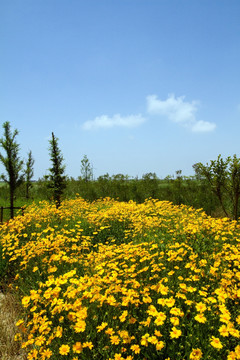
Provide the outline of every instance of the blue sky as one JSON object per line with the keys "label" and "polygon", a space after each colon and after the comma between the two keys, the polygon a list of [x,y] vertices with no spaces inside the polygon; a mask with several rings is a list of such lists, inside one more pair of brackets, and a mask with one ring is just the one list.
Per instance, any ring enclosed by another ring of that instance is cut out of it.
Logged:
{"label": "blue sky", "polygon": [[[19,129],[18,141],[21,147],[21,156],[26,160],[29,149],[33,152],[35,180],[48,173],[49,165],[49,140],[52,132],[58,137],[60,149],[65,160],[66,174],[75,178],[81,175],[81,160],[86,153],[93,167],[95,178],[106,173],[111,175],[120,173],[135,177],[154,171],[160,179],[173,174],[180,168],[185,176],[193,174],[192,165],[197,162],[205,163],[215,159],[220,154],[225,157],[240,153],[240,0],[38,0],[1,0],[0,7],[0,137],[3,133],[2,123],[9,121],[13,129]],[[5,170],[0,164],[0,173]]]}

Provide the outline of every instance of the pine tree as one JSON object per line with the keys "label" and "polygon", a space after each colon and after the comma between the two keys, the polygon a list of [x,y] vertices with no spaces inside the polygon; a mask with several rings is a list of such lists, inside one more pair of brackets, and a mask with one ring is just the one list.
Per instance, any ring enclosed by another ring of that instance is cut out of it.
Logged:
{"label": "pine tree", "polygon": [[18,134],[18,130],[15,129],[11,134],[11,128],[9,122],[5,122],[3,125],[4,133],[3,137],[0,140],[0,144],[6,153],[5,158],[0,152],[0,160],[3,164],[6,170],[7,175],[1,175],[1,177],[9,186],[10,203],[11,213],[11,218],[15,217],[14,216],[14,197],[17,187],[21,185],[24,179],[24,174],[21,172],[23,168],[23,161],[19,157],[19,153],[20,147],[18,143],[17,143],[15,139]]}
{"label": "pine tree", "polygon": [[31,180],[33,176],[34,172],[33,171],[34,160],[32,156],[32,152],[30,150],[28,154],[28,159],[26,163],[25,175],[26,191],[26,199],[29,199],[29,191],[32,185]]}
{"label": "pine tree", "polygon": [[63,194],[64,190],[66,186],[66,176],[64,175],[65,167],[63,164],[64,160],[58,145],[58,137],[57,139],[52,131],[52,139],[49,141],[50,145],[49,151],[50,155],[50,159],[52,163],[52,167],[49,169],[50,173],[47,177],[49,181],[48,186],[52,189],[53,193],[53,197],[57,208],[60,206],[61,202],[61,198]]}

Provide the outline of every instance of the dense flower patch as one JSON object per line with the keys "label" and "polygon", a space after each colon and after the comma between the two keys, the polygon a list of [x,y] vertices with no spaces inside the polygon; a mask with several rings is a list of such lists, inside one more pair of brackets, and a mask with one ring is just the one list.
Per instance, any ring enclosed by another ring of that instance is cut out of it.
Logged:
{"label": "dense flower patch", "polygon": [[26,208],[25,217],[19,217],[0,228],[4,260],[9,263],[8,272],[14,279],[14,285],[18,288],[25,314],[18,322],[19,332],[16,338],[28,352],[28,359],[66,359],[73,360],[88,359],[127,360],[138,359],[189,360],[208,359],[240,359],[240,224],[228,219],[213,219],[201,211],[184,206],[174,206],[170,203],[149,199],[143,204],[117,202],[111,199],[104,199],[91,203],[78,198],[63,203],[59,210],[46,202]]}

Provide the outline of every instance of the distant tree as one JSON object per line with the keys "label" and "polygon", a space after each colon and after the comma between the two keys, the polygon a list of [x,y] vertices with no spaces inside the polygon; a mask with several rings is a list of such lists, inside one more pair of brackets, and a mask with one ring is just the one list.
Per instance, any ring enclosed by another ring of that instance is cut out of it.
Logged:
{"label": "distant tree", "polygon": [[182,170],[177,170],[176,173],[176,178],[173,183],[174,186],[172,187],[174,188],[175,200],[176,204],[179,205],[183,202],[182,185],[183,179],[182,174]]}
{"label": "distant tree", "polygon": [[29,150],[28,157],[26,164],[25,175],[26,193],[26,199],[29,199],[29,191],[32,186],[32,185],[31,181],[34,174],[33,168],[34,162],[34,160],[32,156],[32,152],[30,151]]}
{"label": "distant tree", "polygon": [[151,197],[153,198],[157,198],[158,194],[158,190],[159,180],[155,172],[154,173],[150,172],[142,175],[142,179],[145,195],[144,197],[147,198]]}
{"label": "distant tree", "polygon": [[240,160],[235,154],[231,160],[230,161],[229,171],[230,173],[230,185],[229,183],[230,188],[227,190],[230,192],[233,205],[233,216],[235,220],[237,220],[240,214],[239,213],[240,190]]}
{"label": "distant tree", "polygon": [[103,197],[112,196],[111,191],[111,178],[107,172],[106,174],[102,175],[97,178],[97,182],[96,183],[98,190],[98,197]]}
{"label": "distant tree", "polygon": [[66,176],[64,175],[65,167],[63,164],[64,160],[58,145],[58,137],[57,139],[52,131],[52,138],[53,139],[49,140],[50,145],[49,149],[50,159],[52,163],[52,167],[50,169],[49,167],[50,174],[46,176],[48,181],[48,186],[53,192],[53,197],[57,208],[60,206],[61,202],[61,198],[65,188],[66,188]]}
{"label": "distant tree", "polygon": [[225,215],[233,218],[237,220],[239,216],[240,188],[240,159],[235,155],[231,158],[229,155],[225,160],[219,155],[216,161],[211,160],[210,164],[203,165],[202,163],[198,163],[192,166],[199,178],[203,178],[207,179],[212,191],[217,197],[219,201]]}
{"label": "distant tree", "polygon": [[21,185],[24,179],[24,174],[21,172],[23,168],[23,161],[20,159],[19,154],[20,146],[16,141],[16,137],[18,134],[18,130],[11,131],[10,123],[8,122],[3,123],[4,134],[0,141],[0,146],[4,149],[6,153],[5,157],[0,153],[0,160],[3,164],[6,170],[7,175],[1,175],[1,178],[9,185],[10,205],[11,210],[10,211],[11,218],[15,217],[14,216],[14,197],[17,187]]}
{"label": "distant tree", "polygon": [[92,180],[93,176],[93,170],[89,160],[87,157],[87,155],[84,155],[83,159],[81,161],[81,171],[82,177],[85,182]]}
{"label": "distant tree", "polygon": [[206,178],[213,192],[217,197],[224,213],[228,217],[230,216],[225,205],[224,197],[227,186],[228,177],[228,173],[229,157],[224,161],[220,154],[216,160],[211,160],[210,164],[204,165],[200,162],[193,165],[195,171],[198,178]]}

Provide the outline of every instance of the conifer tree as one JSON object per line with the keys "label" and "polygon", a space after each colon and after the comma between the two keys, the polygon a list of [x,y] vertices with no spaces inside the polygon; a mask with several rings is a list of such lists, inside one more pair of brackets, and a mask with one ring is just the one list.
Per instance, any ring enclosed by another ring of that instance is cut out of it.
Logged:
{"label": "conifer tree", "polygon": [[65,167],[63,164],[64,160],[58,145],[58,137],[57,139],[52,131],[52,138],[49,142],[50,144],[49,151],[50,155],[50,159],[52,163],[52,167],[49,169],[50,173],[47,177],[49,181],[48,186],[52,189],[53,193],[53,197],[57,208],[60,206],[61,202],[61,198],[63,194],[64,190],[66,186],[66,176],[64,175]]}
{"label": "conifer tree", "polygon": [[7,156],[3,156],[0,152],[0,160],[3,164],[6,170],[7,175],[1,175],[1,178],[9,185],[10,205],[10,214],[12,219],[14,216],[14,197],[17,187],[21,185],[24,179],[24,174],[21,172],[23,168],[23,161],[19,157],[19,152],[20,148],[18,143],[16,141],[16,136],[18,135],[18,131],[16,128],[12,133],[11,130],[10,123],[8,122],[3,123],[4,134],[2,138],[0,139],[0,143],[1,147],[5,150]]}
{"label": "conifer tree", "polygon": [[25,174],[26,192],[26,199],[29,199],[29,191],[32,185],[31,180],[33,176],[34,172],[33,170],[34,160],[32,156],[32,152],[30,151],[29,150],[28,157],[26,164]]}

